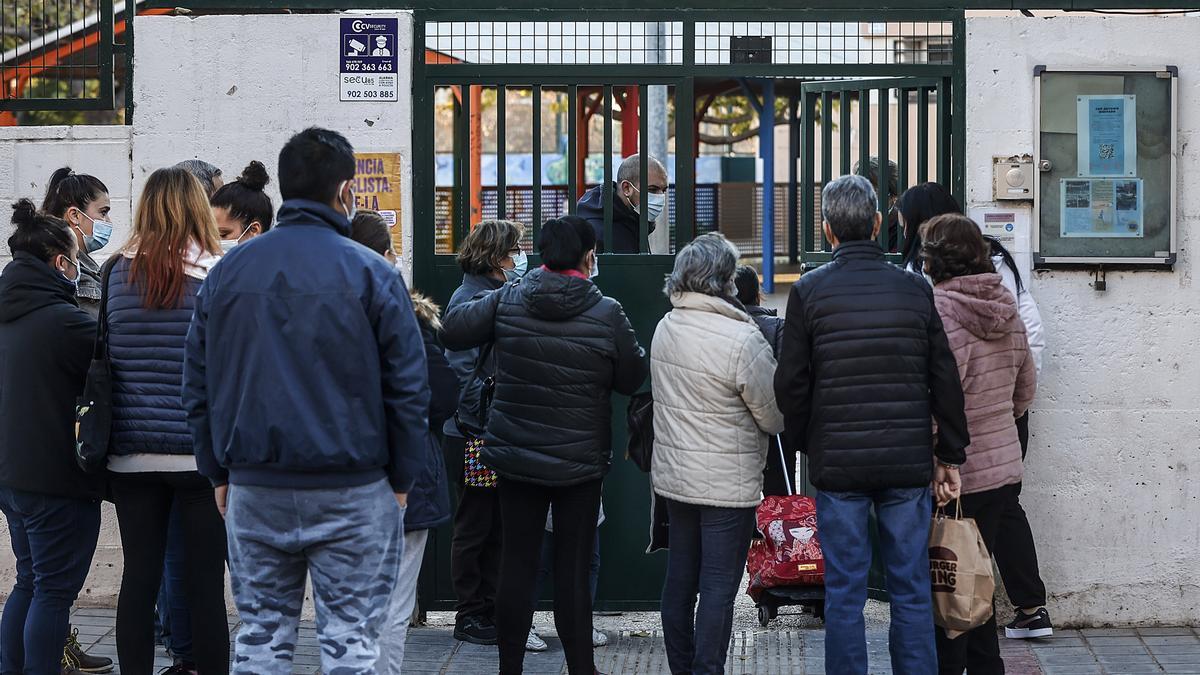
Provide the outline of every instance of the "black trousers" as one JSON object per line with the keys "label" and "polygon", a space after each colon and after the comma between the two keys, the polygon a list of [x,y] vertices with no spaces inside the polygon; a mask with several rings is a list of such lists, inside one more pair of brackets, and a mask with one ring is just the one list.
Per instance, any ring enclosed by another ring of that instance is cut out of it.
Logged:
{"label": "black trousers", "polygon": [[[1015,486],[1016,494],[1003,514],[1002,521],[993,553],[1010,601],[1018,608],[1036,608],[1046,605],[1046,588],[1040,576],[1036,546],[1027,516],[1019,501],[1021,485]],[[1027,454],[1029,431],[1029,416],[1027,412],[1017,422],[1023,457]]]}
{"label": "black trousers", "polygon": [[788,496],[788,481],[791,481],[792,494],[800,493],[800,487],[795,485],[797,454],[795,447],[784,438],[783,456],[781,459],[779,444],[775,437],[771,437],[764,470],[763,491],[764,496]]}
{"label": "black trousers", "polygon": [[451,576],[456,598],[457,621],[473,616],[493,617],[499,575],[502,532],[497,488],[466,487],[463,482],[466,439],[447,435],[442,443],[451,482],[456,486],[458,504],[454,515],[451,545]]}
{"label": "black trousers", "polygon": [[532,621],[533,597],[548,509],[553,506],[554,550],[554,606],[555,624],[565,652],[570,675],[589,675],[594,672],[592,637],[592,603],[589,580],[602,488],[602,479],[565,487],[549,487],[502,479],[498,487],[504,527],[502,562],[496,609],[501,675],[522,673],[525,647]]}
{"label": "black trousers", "polygon": [[225,604],[224,579],[227,547],[224,521],[217,510],[212,485],[195,471],[153,473],[112,474],[111,489],[117,512],[124,557],[123,573],[118,602],[116,624],[118,654],[122,673],[129,675],[152,675],[154,655],[154,612],[163,572],[169,522],[173,503],[178,510],[185,540],[184,574],[193,642],[193,659],[200,675],[224,675],[229,672],[230,634]]}
{"label": "black trousers", "polygon": [[[985,624],[951,640],[940,626],[936,628],[936,640],[940,675],[962,675],[964,668],[969,675],[1002,675],[1005,671],[999,648],[995,612]],[[994,551],[1005,512],[1016,501],[1017,485],[1010,485],[992,490],[961,496],[962,516],[975,519],[983,540],[989,551]],[[945,507],[945,513],[955,513],[956,504],[952,502]]]}

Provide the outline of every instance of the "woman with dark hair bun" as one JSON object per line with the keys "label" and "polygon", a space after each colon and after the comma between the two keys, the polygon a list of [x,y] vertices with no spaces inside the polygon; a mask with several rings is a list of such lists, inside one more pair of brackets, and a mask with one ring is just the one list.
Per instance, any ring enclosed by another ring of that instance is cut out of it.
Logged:
{"label": "woman with dark hair bun", "polygon": [[[929,220],[920,229],[925,272],[934,282],[934,299],[958,367],[963,389],[970,441],[961,470],[961,494],[958,501],[964,516],[975,520],[988,551],[995,550],[1006,512],[1016,503],[1023,474],[1021,448],[1016,419],[1025,414],[1033,400],[1036,388],[1036,371],[1017,303],[994,269],[989,248],[975,222],[959,214],[945,214]],[[1003,672],[994,613],[985,624],[953,639],[940,627],[936,632],[939,666],[942,673]],[[938,505],[946,505],[953,496],[942,491],[943,483],[936,485]]]}
{"label": "woman with dark hair bun", "polygon": [[101,250],[110,242],[114,229],[109,217],[111,207],[108,189],[103,182],[91,175],[77,174],[68,166],[55,171],[50,180],[42,207],[43,213],[62,219],[69,226],[76,238],[82,275],[79,280],[77,296],[80,300],[80,305],[94,317],[98,315],[101,292],[100,265],[91,257],[91,253]]}
{"label": "woman with dark hair bun", "polygon": [[449,349],[468,349],[490,344],[495,358],[494,384],[481,453],[483,462],[496,473],[503,537],[496,614],[501,674],[521,673],[532,620],[533,594],[548,511],[553,510],[555,619],[570,675],[594,674],[592,620],[589,576],[603,481],[611,465],[611,393],[632,394],[642,385],[648,370],[644,352],[619,302],[604,296],[591,279],[598,270],[595,232],[588,222],[572,215],[546,222],[541,228],[540,251],[544,265],[484,296],[451,309],[444,318],[443,339]]}
{"label": "woman with dark hair bun", "polygon": [[274,213],[272,201],[263,190],[270,180],[265,167],[261,162],[252,161],[235,181],[225,184],[212,195],[210,200],[221,241],[221,248],[226,252],[235,246],[270,229]]}
{"label": "woman with dark hair bun", "polygon": [[[429,429],[422,470],[409,493],[402,534],[405,541],[397,583],[390,600],[386,619],[379,639],[380,655],[375,671],[381,675],[398,675],[402,672],[408,627],[416,603],[417,585],[430,530],[447,522],[450,516],[449,493],[441,450],[442,425],[452,416],[458,404],[459,393],[458,378],[445,356],[436,334],[441,325],[438,306],[419,292],[409,291],[424,343],[430,392]],[[395,265],[397,261],[387,223],[377,211],[359,209],[351,222],[351,239],[373,250]]]}
{"label": "woman with dark hair bun", "polygon": [[13,258],[0,275],[0,389],[9,393],[0,397],[0,508],[6,517],[16,566],[16,578],[0,621],[0,672],[36,675],[59,675],[64,658],[70,608],[85,582],[99,533],[102,481],[81,471],[75,460],[74,418],[76,398],[82,393],[96,333],[96,321],[78,306],[75,289],[82,275],[76,237],[69,225],[61,219],[38,212],[31,201],[24,199],[14,204],[12,221],[16,229],[8,241]]}

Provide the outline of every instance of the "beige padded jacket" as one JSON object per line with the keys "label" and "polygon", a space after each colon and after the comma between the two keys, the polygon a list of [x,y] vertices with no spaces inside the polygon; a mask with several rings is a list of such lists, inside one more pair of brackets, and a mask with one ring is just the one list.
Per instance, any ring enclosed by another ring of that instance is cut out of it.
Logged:
{"label": "beige padded jacket", "polygon": [[763,471],[768,445],[768,435],[781,432],[785,423],[776,403],[773,384],[776,363],[771,347],[749,315],[720,298],[697,293],[683,293],[671,297],[674,308],[659,322],[653,338],[651,354],[655,436],[651,478],[656,494],[684,503],[731,508],[753,507],[760,503]]}

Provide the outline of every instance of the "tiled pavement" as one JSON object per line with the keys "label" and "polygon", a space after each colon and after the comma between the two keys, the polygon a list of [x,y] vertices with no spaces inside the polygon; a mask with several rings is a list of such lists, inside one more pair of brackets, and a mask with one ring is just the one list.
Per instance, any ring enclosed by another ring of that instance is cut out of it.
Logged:
{"label": "tiled pavement", "polygon": [[[1061,630],[1053,639],[1024,642],[1001,640],[1007,672],[1016,675],[1118,675],[1152,673],[1200,674],[1200,638],[1194,628],[1142,628],[1132,629]],[[727,670],[731,675],[767,674],[794,675],[822,673],[824,648],[821,630],[738,630],[734,635]],[[455,642],[448,627],[414,629],[410,634],[405,665],[405,675],[480,675],[497,672],[495,648]],[[596,665],[602,672],[625,675],[656,675],[667,672],[661,638],[655,633],[644,637],[627,631],[610,636],[611,645],[595,650]],[[114,610],[83,609],[75,611],[72,622],[79,631],[79,640],[90,652],[115,658]],[[549,652],[526,655],[525,672],[534,675],[566,673],[560,642],[548,636]],[[312,624],[303,625],[295,663],[295,673],[319,673],[319,652]],[[889,673],[886,632],[868,631],[872,675]],[[165,668],[171,664],[161,651],[156,665]],[[231,621],[231,633],[237,625]]]}

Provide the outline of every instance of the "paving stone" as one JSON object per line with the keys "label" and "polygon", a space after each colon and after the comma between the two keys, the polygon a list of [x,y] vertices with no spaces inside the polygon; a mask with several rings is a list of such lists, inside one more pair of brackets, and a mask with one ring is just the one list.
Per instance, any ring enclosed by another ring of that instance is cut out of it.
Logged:
{"label": "paving stone", "polygon": [[1115,637],[1109,636],[1094,636],[1088,635],[1086,639],[1089,644],[1093,646],[1124,645],[1142,645],[1142,639],[1136,635]]}
{"label": "paving stone", "polygon": [[1161,653],[1153,651],[1154,658],[1161,664],[1171,663],[1180,664],[1195,664],[1200,665],[1200,650],[1175,653]]}
{"label": "paving stone", "polygon": [[1138,628],[1137,632],[1143,636],[1191,636],[1195,637],[1195,632],[1190,627],[1150,627],[1146,628]]}

